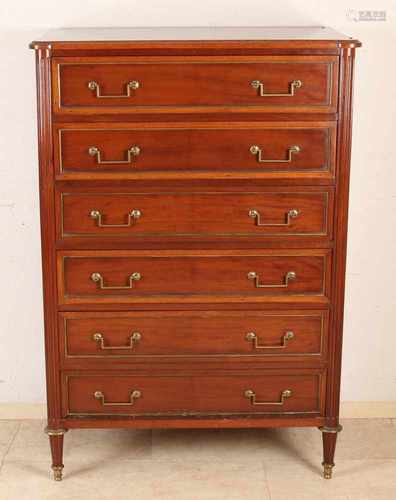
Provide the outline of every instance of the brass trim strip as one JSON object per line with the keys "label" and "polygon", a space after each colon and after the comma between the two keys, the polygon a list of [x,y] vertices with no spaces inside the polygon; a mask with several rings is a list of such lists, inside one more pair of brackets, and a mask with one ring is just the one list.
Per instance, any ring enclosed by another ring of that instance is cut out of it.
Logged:
{"label": "brass trim strip", "polygon": [[111,413],[79,412],[68,412],[66,417],[73,416],[91,416],[124,417],[165,417],[178,416],[182,417],[205,416],[226,416],[249,415],[285,415],[289,416],[296,415],[321,415],[321,410],[313,411],[270,411],[254,411],[254,412],[246,410],[242,412],[220,412],[216,411],[212,412],[193,412],[195,411],[160,413],[162,412],[134,413]]}

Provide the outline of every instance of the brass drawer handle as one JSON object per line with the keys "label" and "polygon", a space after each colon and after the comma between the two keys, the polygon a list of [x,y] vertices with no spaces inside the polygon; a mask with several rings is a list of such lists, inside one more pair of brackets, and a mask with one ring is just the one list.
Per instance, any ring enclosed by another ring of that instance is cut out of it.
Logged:
{"label": "brass drawer handle", "polygon": [[302,85],[302,81],[298,80],[293,80],[293,81],[289,83],[289,92],[287,93],[264,93],[264,85],[261,81],[257,80],[255,80],[251,82],[251,86],[256,89],[259,89],[259,96],[264,97],[279,97],[294,96],[295,94],[295,89],[299,89]]}
{"label": "brass drawer handle", "polygon": [[285,274],[284,281],[284,283],[280,284],[261,284],[260,281],[259,275],[255,272],[249,272],[246,277],[250,280],[254,280],[255,282],[255,287],[258,288],[287,288],[289,285],[289,281],[291,280],[295,280],[296,278],[296,274],[294,271],[290,271]]}
{"label": "brass drawer handle", "polygon": [[125,286],[108,286],[104,285],[104,280],[101,274],[96,272],[91,275],[91,280],[95,282],[99,283],[99,288],[103,290],[123,290],[132,289],[133,287],[133,282],[135,281],[139,281],[141,278],[141,274],[137,272],[132,273],[129,277],[129,285]]}
{"label": "brass drawer handle", "polygon": [[252,332],[248,332],[245,337],[247,341],[252,342],[253,342],[254,349],[283,349],[287,347],[287,345],[288,341],[294,338],[294,332],[290,331],[288,331],[283,335],[282,340],[280,345],[269,346],[259,345],[258,340],[256,333]]}
{"label": "brass drawer handle", "polygon": [[294,145],[288,148],[288,157],[285,159],[263,159],[262,154],[262,150],[259,146],[255,145],[254,145],[250,147],[250,151],[252,155],[257,155],[257,161],[261,163],[290,163],[292,160],[292,153],[298,153],[302,150],[301,149],[298,145]]}
{"label": "brass drawer handle", "polygon": [[105,95],[101,94],[100,85],[100,84],[95,81],[90,81],[88,84],[88,88],[91,90],[95,90],[95,96],[98,98],[128,98],[132,96],[131,91],[132,90],[136,90],[140,87],[140,83],[138,81],[134,80],[129,82],[125,85],[126,89],[126,94],[116,95]]}
{"label": "brass drawer handle", "polygon": [[133,390],[130,394],[130,401],[128,402],[115,402],[113,403],[105,402],[105,397],[102,391],[95,391],[94,394],[95,399],[97,399],[101,401],[102,406],[132,406],[135,404],[135,400],[141,397],[142,393],[138,390]]}
{"label": "brass drawer handle", "polygon": [[288,389],[282,391],[280,397],[280,401],[274,402],[258,402],[256,399],[256,395],[254,391],[250,389],[249,389],[244,392],[244,396],[248,399],[249,399],[251,404],[254,405],[284,405],[285,399],[290,398],[292,395],[292,390]]}
{"label": "brass drawer handle", "polygon": [[133,332],[130,336],[130,340],[128,345],[124,346],[105,346],[104,343],[104,338],[102,334],[100,333],[95,333],[93,336],[93,340],[100,343],[100,349],[105,350],[120,350],[124,349],[125,350],[129,350],[134,348],[134,344],[140,341],[141,340],[141,336],[140,332]]}
{"label": "brass drawer handle", "polygon": [[142,212],[137,209],[135,209],[128,213],[128,222],[124,224],[106,224],[102,222],[103,215],[100,211],[96,210],[92,210],[90,213],[90,217],[96,220],[97,224],[98,227],[109,228],[116,228],[131,227],[133,221],[138,219],[142,216]]}
{"label": "brass drawer handle", "polygon": [[261,215],[259,211],[255,209],[251,209],[248,214],[249,214],[249,217],[254,218],[257,226],[289,226],[291,223],[291,219],[298,217],[299,213],[300,212],[296,209],[289,210],[285,215],[285,222],[281,223],[262,223],[261,220]]}
{"label": "brass drawer handle", "polygon": [[139,155],[141,151],[138,146],[133,146],[127,150],[127,160],[103,160],[102,158],[100,149],[95,146],[91,146],[88,150],[89,156],[95,156],[97,160],[97,164],[128,164],[132,163],[133,157]]}

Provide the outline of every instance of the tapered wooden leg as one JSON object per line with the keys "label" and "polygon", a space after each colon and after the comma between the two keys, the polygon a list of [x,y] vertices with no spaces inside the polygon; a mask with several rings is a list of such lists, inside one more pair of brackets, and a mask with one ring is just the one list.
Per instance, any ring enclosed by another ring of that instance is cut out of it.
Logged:
{"label": "tapered wooden leg", "polygon": [[52,430],[47,428],[45,432],[46,432],[49,437],[52,457],[52,468],[54,476],[54,481],[62,481],[63,461],[63,447],[64,435],[66,430],[62,429],[58,429]]}
{"label": "tapered wooden leg", "polygon": [[334,466],[334,459],[336,444],[337,437],[338,433],[342,430],[342,426],[338,425],[337,427],[321,427],[320,429],[322,433],[323,445],[323,463],[322,461],[324,478],[327,479],[331,479],[332,475],[332,470]]}

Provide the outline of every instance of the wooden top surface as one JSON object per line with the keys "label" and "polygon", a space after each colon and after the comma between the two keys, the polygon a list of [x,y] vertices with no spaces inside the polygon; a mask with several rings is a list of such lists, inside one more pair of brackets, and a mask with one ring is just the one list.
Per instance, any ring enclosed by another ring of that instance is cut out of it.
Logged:
{"label": "wooden top surface", "polygon": [[270,40],[350,40],[351,38],[330,28],[319,26],[305,27],[298,27],[142,27],[120,28],[67,28],[50,30],[37,41],[54,42],[58,41],[62,42],[103,41],[113,42],[142,41],[216,41],[239,40],[256,40],[261,41]]}
{"label": "wooden top surface", "polygon": [[328,27],[316,26],[277,27],[147,27],[115,28],[68,28],[51,30],[35,41],[30,44],[31,48],[40,48],[50,45],[54,49],[61,48],[65,50],[79,47],[92,49],[94,45],[106,48],[111,44],[115,44],[119,47],[154,46],[161,44],[175,44],[179,46],[193,46],[197,44],[208,46],[212,45],[217,47],[222,46],[226,47],[242,43],[269,48],[293,42],[308,47],[322,47],[339,45],[344,46],[359,46],[360,42]]}

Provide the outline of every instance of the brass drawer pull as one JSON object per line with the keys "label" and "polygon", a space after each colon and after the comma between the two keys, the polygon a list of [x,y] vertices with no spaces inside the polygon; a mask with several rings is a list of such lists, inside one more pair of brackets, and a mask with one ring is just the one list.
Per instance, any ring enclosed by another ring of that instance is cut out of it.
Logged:
{"label": "brass drawer pull", "polygon": [[104,338],[102,334],[100,333],[95,333],[93,336],[93,340],[100,343],[100,349],[105,350],[120,350],[124,349],[125,350],[129,350],[134,348],[134,344],[140,341],[141,339],[141,334],[138,332],[133,332],[130,336],[130,340],[128,345],[124,346],[105,346],[104,343]]}
{"label": "brass drawer pull", "polygon": [[90,213],[90,217],[96,220],[97,224],[98,227],[111,228],[116,228],[131,227],[133,221],[138,219],[142,216],[142,212],[137,209],[135,209],[128,213],[128,222],[124,224],[106,224],[102,222],[103,215],[100,211],[96,210],[92,210]]}
{"label": "brass drawer pull", "polygon": [[141,397],[141,391],[137,390],[133,390],[130,394],[130,401],[128,402],[115,402],[113,403],[105,402],[105,397],[102,391],[95,391],[94,396],[97,399],[101,401],[102,406],[132,406],[135,404],[135,400]]}
{"label": "brass drawer pull", "polygon": [[101,94],[100,85],[100,84],[95,81],[91,81],[88,83],[88,87],[90,90],[94,90],[96,91],[95,96],[98,98],[128,98],[132,96],[131,91],[132,90],[136,90],[140,87],[140,83],[139,82],[134,80],[129,82],[125,85],[126,89],[126,94],[116,95],[105,95]]}
{"label": "brass drawer pull", "polygon": [[99,283],[99,288],[103,290],[123,290],[132,289],[133,287],[133,282],[135,281],[139,281],[141,278],[141,274],[137,272],[132,273],[129,277],[129,285],[125,286],[108,286],[104,285],[104,280],[101,274],[96,272],[91,275],[91,280],[95,282]]}
{"label": "brass drawer pull", "polygon": [[247,333],[245,337],[247,341],[252,342],[253,342],[254,349],[283,349],[287,347],[287,345],[288,341],[294,338],[294,332],[290,331],[288,331],[283,335],[282,340],[280,345],[269,346],[259,345],[258,340],[256,333],[252,332]]}
{"label": "brass drawer pull", "polygon": [[284,283],[280,284],[261,284],[260,281],[259,275],[255,272],[249,272],[246,277],[250,280],[254,280],[255,282],[255,287],[258,288],[287,288],[289,285],[289,281],[291,280],[295,280],[296,278],[296,274],[294,271],[290,271],[285,274],[284,281]]}
{"label": "brass drawer pull", "polygon": [[299,213],[300,212],[296,209],[289,210],[285,215],[285,222],[281,223],[262,223],[261,220],[261,215],[259,211],[255,209],[251,209],[249,212],[249,217],[254,218],[257,226],[289,226],[291,222],[291,219],[298,217]]}
{"label": "brass drawer pull", "polygon": [[256,89],[259,89],[259,96],[264,97],[281,97],[294,96],[295,94],[295,89],[299,89],[302,85],[302,81],[298,80],[293,80],[293,81],[289,83],[289,92],[287,93],[264,93],[264,85],[261,81],[257,80],[255,80],[251,82],[251,86]]}
{"label": "brass drawer pull", "polygon": [[128,164],[132,163],[133,157],[139,155],[141,151],[138,146],[133,146],[127,150],[127,160],[102,160],[101,153],[100,149],[95,146],[91,146],[88,150],[89,156],[95,156],[97,160],[97,164]]}
{"label": "brass drawer pull", "polygon": [[292,153],[299,153],[302,149],[297,145],[292,146],[288,148],[288,157],[285,159],[263,159],[262,156],[262,150],[259,146],[255,145],[254,145],[250,147],[250,151],[252,155],[257,155],[257,161],[261,163],[290,163],[292,160]]}
{"label": "brass drawer pull", "polygon": [[254,405],[284,405],[285,399],[290,398],[292,395],[292,390],[288,389],[282,391],[280,397],[280,401],[274,402],[260,402],[256,401],[256,395],[254,391],[250,389],[249,389],[244,392],[244,396],[248,399],[249,399],[251,404]]}

